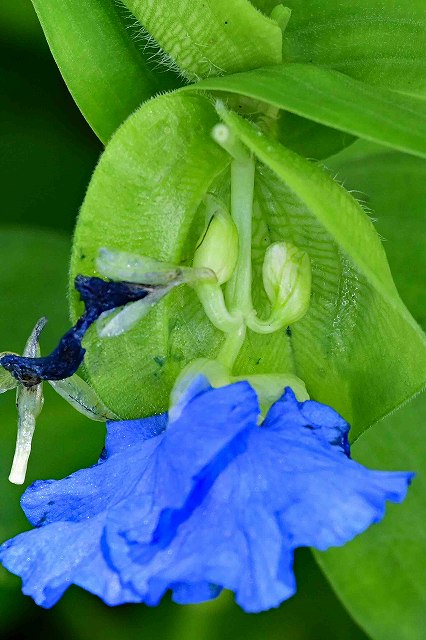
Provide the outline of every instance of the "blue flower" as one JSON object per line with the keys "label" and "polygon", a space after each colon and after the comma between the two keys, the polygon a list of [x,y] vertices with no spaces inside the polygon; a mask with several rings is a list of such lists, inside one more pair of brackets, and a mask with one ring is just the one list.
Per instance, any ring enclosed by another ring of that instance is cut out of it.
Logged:
{"label": "blue flower", "polygon": [[234,591],[237,603],[246,611],[255,612],[277,606],[296,591],[292,567],[294,548],[310,545],[322,550],[348,541],[384,516],[386,500],[402,502],[413,474],[370,471],[349,458],[348,425],[333,409],[313,401],[299,403],[290,389],[273,405],[262,425],[258,425],[259,408],[255,392],[248,383],[241,382],[213,390],[199,377],[169,417],[165,415],[139,420],[109,423],[105,450],[98,464],[59,481],[36,482],[25,492],[21,504],[34,529],[6,542],[0,549],[0,557],[5,567],[23,578],[23,591],[44,607],[51,607],[72,583],[95,593],[111,606],[129,601],[156,605],[167,590],[172,590],[175,602],[193,603],[216,597],[223,587]]}

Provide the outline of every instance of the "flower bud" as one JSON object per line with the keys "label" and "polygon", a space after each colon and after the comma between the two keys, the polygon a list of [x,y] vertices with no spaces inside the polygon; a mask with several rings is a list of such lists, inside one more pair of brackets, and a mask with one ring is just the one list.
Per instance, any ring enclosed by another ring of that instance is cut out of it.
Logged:
{"label": "flower bud", "polygon": [[193,267],[198,268],[207,268],[213,271],[217,278],[218,284],[223,284],[229,280],[235,268],[238,255],[238,234],[237,229],[229,213],[222,208],[216,208],[214,213],[198,245],[194,255]]}
{"label": "flower bud", "polygon": [[272,305],[271,320],[276,321],[282,319],[283,324],[289,324],[301,318],[307,311],[309,304],[311,289],[311,268],[308,254],[290,244],[283,242],[278,242],[269,246],[266,252],[263,267],[263,279],[265,291]]}

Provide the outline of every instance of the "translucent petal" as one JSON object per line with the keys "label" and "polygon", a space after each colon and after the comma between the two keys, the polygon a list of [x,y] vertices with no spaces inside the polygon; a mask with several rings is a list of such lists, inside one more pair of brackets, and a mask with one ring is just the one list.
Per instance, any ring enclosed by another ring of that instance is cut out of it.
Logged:
{"label": "translucent petal", "polygon": [[[2,367],[0,367],[0,394],[13,389],[17,387],[18,383],[11,373]],[[0,354],[0,356],[5,354]]]}
{"label": "translucent petal", "polygon": [[41,332],[47,323],[48,321],[46,317],[41,317],[36,324],[25,346],[23,353],[23,357],[30,357],[34,358],[36,357],[40,357],[41,354],[39,344],[39,339]]}
{"label": "translucent petal", "polygon": [[96,421],[117,420],[120,418],[110,410],[102,401],[92,387],[76,374],[70,377],[62,380],[48,381],[57,393],[82,414]]}
{"label": "translucent petal", "polygon": [[109,338],[119,336],[133,328],[161,299],[168,292],[169,288],[163,287],[151,293],[143,299],[128,304],[120,311],[112,316],[107,311],[107,316],[101,315],[97,321],[98,335],[102,338],[108,337]]}

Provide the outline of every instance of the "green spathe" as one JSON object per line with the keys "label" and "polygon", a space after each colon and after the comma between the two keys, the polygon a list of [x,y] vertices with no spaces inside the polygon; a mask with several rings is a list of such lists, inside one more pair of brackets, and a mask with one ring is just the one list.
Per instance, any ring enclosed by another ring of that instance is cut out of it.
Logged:
{"label": "green spathe", "polygon": [[[357,434],[417,392],[424,385],[425,339],[397,295],[381,244],[372,224],[357,202],[321,169],[285,149],[244,121],[223,111],[230,127],[257,156],[251,241],[253,278],[251,298],[261,320],[267,317],[271,307],[263,287],[262,272],[266,249],[271,243],[290,241],[309,255],[312,265],[312,295],[308,314],[291,327],[267,336],[248,331],[234,367],[234,376],[262,374],[293,374],[305,381],[309,395],[335,407],[353,423]],[[142,107],[116,134],[96,170],[82,209],[76,232],[72,264],[72,274],[91,271],[100,246],[129,251],[178,264],[190,264],[205,221],[204,194],[214,192],[226,202],[229,197],[228,157],[209,136],[218,119],[207,99],[187,95],[161,96]],[[87,374],[102,399],[117,415],[130,418],[166,409],[170,390],[179,372],[196,358],[216,358],[224,337],[208,320],[194,292],[183,286],[166,299],[129,333],[114,339],[100,341],[92,332],[87,339]],[[157,144],[163,145],[164,154],[157,154]],[[396,359],[398,368],[387,366]]]}

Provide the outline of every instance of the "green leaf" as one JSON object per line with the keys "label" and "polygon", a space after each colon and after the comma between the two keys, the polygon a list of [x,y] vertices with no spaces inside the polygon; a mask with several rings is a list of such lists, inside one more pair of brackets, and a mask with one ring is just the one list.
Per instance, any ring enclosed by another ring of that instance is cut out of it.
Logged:
{"label": "green leaf", "polygon": [[[425,486],[426,468],[423,429],[426,419],[426,395],[424,394],[391,416],[374,426],[355,443],[352,453],[356,459],[373,468],[414,470],[417,475],[410,490],[408,500],[396,509],[391,508],[384,521],[342,549],[333,550],[325,554],[316,554],[317,560],[353,617],[376,640],[397,637],[402,640],[421,640],[424,635],[424,613],[426,605],[426,587],[424,577],[426,573],[426,541],[423,524],[426,518]],[[426,325],[424,305],[424,275],[426,267],[425,242],[426,182],[426,163],[422,160],[397,153],[361,141],[326,163],[349,188],[358,188],[357,195],[363,199],[377,218],[377,227],[385,241],[385,247],[394,275],[402,296],[418,321]]]}
{"label": "green leaf", "polygon": [[382,246],[371,222],[356,200],[322,170],[270,139],[252,125],[233,114],[224,112],[223,117],[245,144],[281,179],[281,183],[264,171],[263,182],[259,181],[263,204],[263,213],[270,240],[287,239],[309,253],[313,266],[313,291],[310,311],[304,319],[293,326],[291,341],[296,374],[304,380],[311,396],[333,406],[353,424],[353,437],[407,400],[424,387],[426,378],[426,346],[425,337],[399,298],[394,285]]}
{"label": "green leaf", "polygon": [[[284,35],[284,59],[293,62],[312,63],[337,70],[376,86],[381,86],[424,97],[426,93],[426,6],[424,0],[411,0],[407,3],[396,0],[357,0],[353,2],[332,2],[328,0],[286,0],[285,4],[292,10],[292,15]],[[276,4],[276,0],[253,0],[253,4],[268,14]]]}
{"label": "green leaf", "polygon": [[219,78],[210,78],[197,84],[195,88],[236,93],[261,101],[320,123],[372,141],[420,156],[426,157],[426,106],[424,101],[407,96],[403,96],[389,90],[370,86],[335,71],[309,65],[297,64],[285,64]]}
{"label": "green leaf", "polygon": [[426,271],[426,253],[424,249],[426,238],[426,164],[424,160],[394,152],[378,146],[359,141],[350,149],[327,161],[327,166],[344,183],[346,188],[355,190],[354,195],[362,200],[369,209],[376,220],[376,227],[384,241],[384,246],[395,281],[402,298],[419,323],[426,329],[426,320],[424,300],[424,275]]}
{"label": "green leaf", "polygon": [[78,0],[32,0],[51,50],[67,85],[81,111],[99,138],[105,143],[122,122],[144,101],[160,91],[176,86],[176,81],[163,71],[157,75],[149,68],[148,59],[151,52],[141,53],[112,0],[87,0],[84,5]]}
{"label": "green leaf", "polygon": [[423,426],[426,421],[426,395],[424,394],[403,409],[373,427],[356,442],[352,452],[355,459],[374,469],[411,470],[417,472],[407,499],[402,505],[388,507],[386,518],[365,533],[343,547],[316,554],[317,560],[352,616],[376,640],[388,640],[393,637],[402,640],[423,640],[425,629],[426,591],[426,534],[424,524],[426,517],[426,444]]}
{"label": "green leaf", "polygon": [[281,62],[282,58],[282,33],[276,22],[264,16],[254,8],[248,0],[172,0],[124,0],[125,4],[170,58],[170,64],[177,67],[187,78],[194,80],[204,77],[236,72]]}
{"label": "green leaf", "polygon": [[274,136],[277,140],[300,155],[310,159],[321,160],[336,154],[352,144],[357,138],[343,131],[325,126],[317,123],[312,120],[302,117],[288,111],[280,110],[278,114]]}
{"label": "green leaf", "polygon": [[[217,121],[217,115],[209,101],[199,97],[174,94],[159,97],[143,106],[127,120],[111,140],[95,172],[82,207],[75,234],[71,269],[72,273],[94,274],[97,254],[100,247],[145,255],[173,263],[189,262],[204,225],[204,216],[199,207],[212,182],[228,166],[229,158],[211,139],[210,130]],[[170,389],[179,371],[190,359],[208,355],[204,350],[206,340],[212,350],[220,341],[220,337],[207,320],[195,295],[188,287],[181,287],[170,294],[133,329],[123,336],[100,340],[93,326],[84,343],[88,350],[85,361],[89,378],[103,401],[119,416],[138,417],[164,410],[167,406]],[[74,315],[81,313],[82,307],[74,294]]]}

